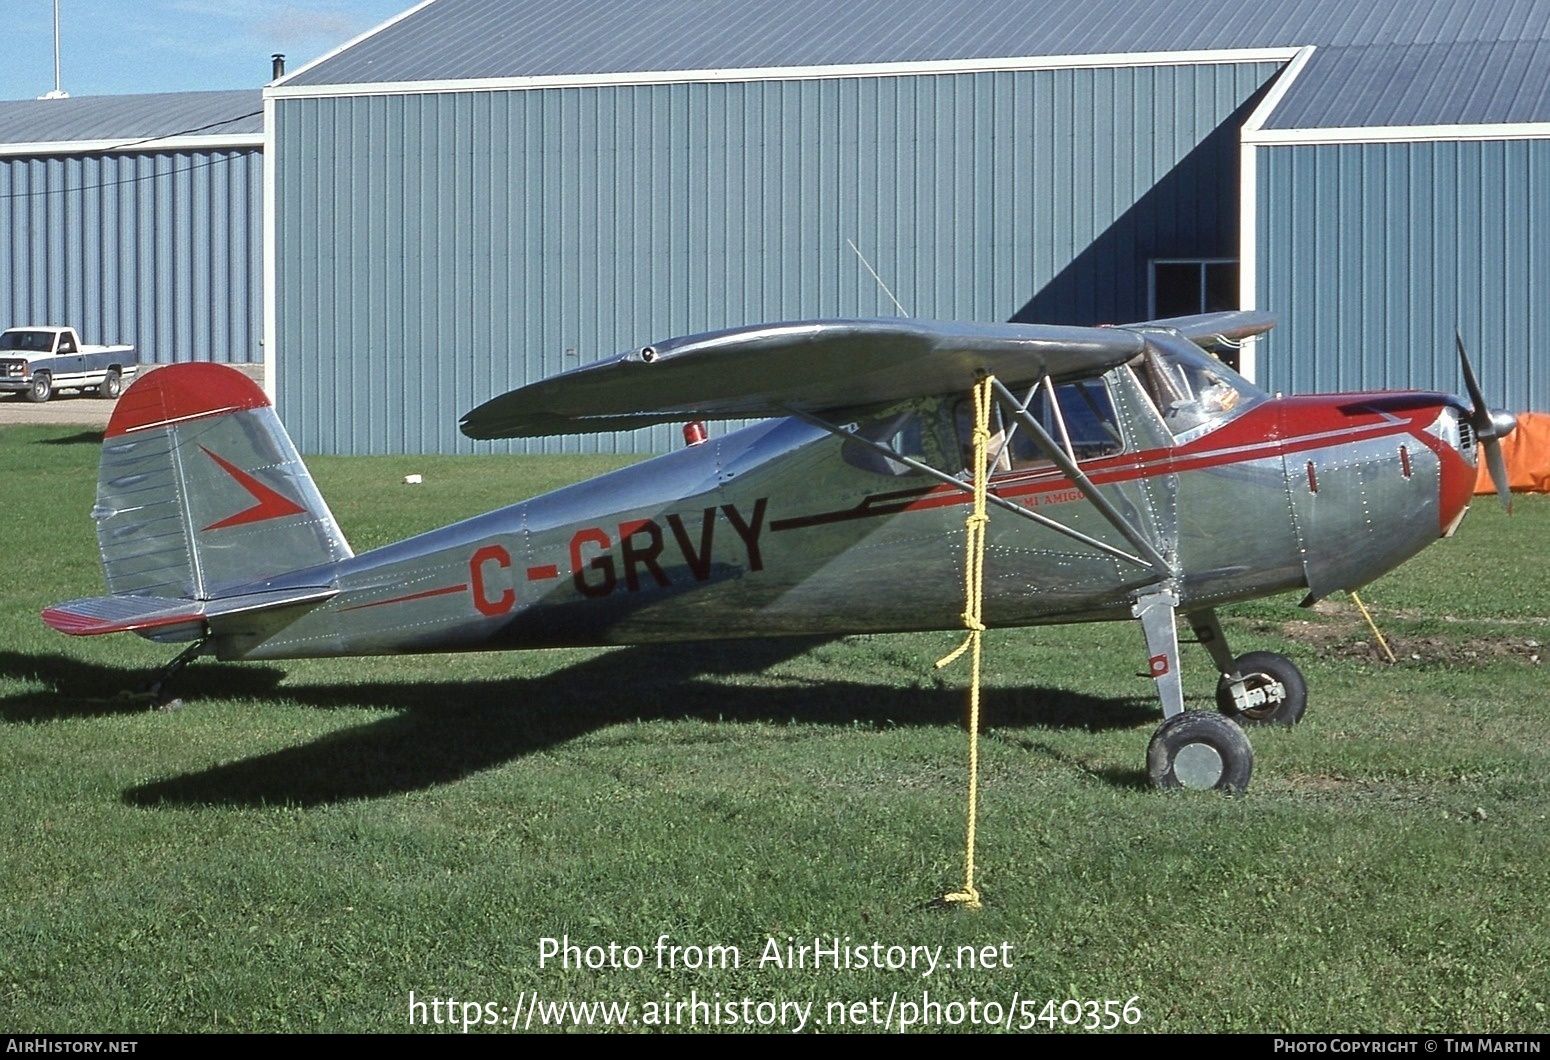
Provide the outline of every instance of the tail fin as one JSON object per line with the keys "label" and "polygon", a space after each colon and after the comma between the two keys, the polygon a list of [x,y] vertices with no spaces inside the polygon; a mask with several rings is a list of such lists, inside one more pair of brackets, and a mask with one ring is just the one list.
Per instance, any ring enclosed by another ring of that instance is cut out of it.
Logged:
{"label": "tail fin", "polygon": [[348,559],[351,550],[263,391],[241,372],[218,364],[182,364],[151,371],[133,384],[119,400],[105,433],[94,518],[109,591],[114,597],[153,597],[203,601],[262,591],[267,580],[295,570]]}

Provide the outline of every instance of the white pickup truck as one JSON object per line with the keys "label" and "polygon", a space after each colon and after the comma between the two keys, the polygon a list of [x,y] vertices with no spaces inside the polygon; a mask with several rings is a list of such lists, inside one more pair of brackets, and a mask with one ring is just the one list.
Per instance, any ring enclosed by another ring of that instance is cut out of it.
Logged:
{"label": "white pickup truck", "polygon": [[94,389],[98,396],[109,399],[118,398],[126,382],[134,376],[137,363],[135,348],[127,345],[107,346],[81,344],[74,328],[65,326],[31,326],[11,328],[0,334],[0,391],[19,392],[32,402],[46,402],[58,389]]}

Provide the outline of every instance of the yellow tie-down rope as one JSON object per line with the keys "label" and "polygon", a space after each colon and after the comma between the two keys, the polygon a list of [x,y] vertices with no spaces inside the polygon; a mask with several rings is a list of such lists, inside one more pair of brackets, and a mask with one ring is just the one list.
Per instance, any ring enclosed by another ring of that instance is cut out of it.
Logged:
{"label": "yellow tie-down rope", "polygon": [[966,521],[965,610],[962,617],[968,632],[962,644],[934,665],[940,670],[971,649],[971,674],[969,694],[969,778],[966,835],[965,882],[961,890],[943,895],[943,902],[980,908],[980,896],[974,884],[978,775],[978,749],[981,661],[981,643],[984,626],[982,619],[985,532],[989,517],[987,507],[989,427],[992,393],[992,378],[987,376],[979,381],[974,388],[975,421],[973,442],[974,501],[972,511]]}

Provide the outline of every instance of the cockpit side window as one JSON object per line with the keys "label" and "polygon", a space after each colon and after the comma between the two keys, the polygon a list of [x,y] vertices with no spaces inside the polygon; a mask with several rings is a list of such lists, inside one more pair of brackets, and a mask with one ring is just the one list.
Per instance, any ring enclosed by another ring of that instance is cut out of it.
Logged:
{"label": "cockpit side window", "polygon": [[[1041,384],[1034,389],[1027,412],[1050,438],[1080,461],[1111,455],[1126,448],[1105,380],[1097,378],[1062,384],[1055,388],[1052,402],[1049,388]],[[1032,433],[1015,417],[1008,415],[997,405],[993,407],[989,450],[993,473],[1048,466],[1053,462]],[[955,419],[965,468],[972,465],[973,408],[966,398],[955,403]]]}
{"label": "cockpit side window", "polygon": [[[972,402],[967,397],[919,399],[857,424],[840,453],[849,465],[877,474],[900,476],[919,474],[917,470],[879,450],[878,446],[948,473],[966,472],[973,464],[973,413]],[[1090,378],[1055,386],[1053,402],[1050,388],[1042,383],[1018,395],[1028,402],[1028,414],[1059,447],[1081,461],[1117,454],[1127,448],[1106,378]],[[1008,413],[997,403],[992,405],[990,452],[992,474],[1053,466],[1053,460],[1019,418]]]}

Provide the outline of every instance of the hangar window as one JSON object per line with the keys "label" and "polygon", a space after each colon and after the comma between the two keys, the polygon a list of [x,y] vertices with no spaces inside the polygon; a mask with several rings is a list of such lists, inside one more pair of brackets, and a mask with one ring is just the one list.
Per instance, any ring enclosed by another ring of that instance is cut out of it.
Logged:
{"label": "hangar window", "polygon": [[[1149,290],[1150,315],[1153,320],[1239,309],[1239,267],[1236,259],[1182,259],[1154,259],[1151,263]],[[1224,361],[1235,370],[1239,367],[1236,352],[1224,354]]]}
{"label": "hangar window", "polygon": [[1151,264],[1150,302],[1152,319],[1158,319],[1237,309],[1239,276],[1238,263],[1235,259],[1155,259]]}

